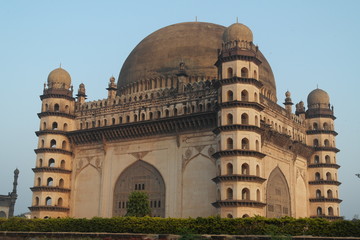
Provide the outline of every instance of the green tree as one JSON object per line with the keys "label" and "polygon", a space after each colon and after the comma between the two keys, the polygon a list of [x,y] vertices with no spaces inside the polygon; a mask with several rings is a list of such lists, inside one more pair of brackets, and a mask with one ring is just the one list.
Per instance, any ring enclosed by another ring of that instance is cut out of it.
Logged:
{"label": "green tree", "polygon": [[133,191],[129,196],[128,200],[128,204],[126,216],[132,216],[139,217],[150,216],[151,212],[149,204],[149,198],[147,193],[138,191]]}

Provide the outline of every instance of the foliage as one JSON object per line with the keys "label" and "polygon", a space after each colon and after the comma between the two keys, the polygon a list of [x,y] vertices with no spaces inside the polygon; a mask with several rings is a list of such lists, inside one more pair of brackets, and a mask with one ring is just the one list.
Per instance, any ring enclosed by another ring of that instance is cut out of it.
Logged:
{"label": "foliage", "polygon": [[139,217],[150,216],[151,212],[149,204],[149,198],[146,192],[134,191],[129,196],[127,210],[126,216]]}
{"label": "foliage", "polygon": [[183,240],[187,240],[198,239],[200,234],[219,234],[242,235],[268,235],[275,239],[288,239],[288,236],[300,236],[307,235],[329,237],[360,237],[360,220],[345,220],[329,221],[325,219],[304,218],[300,219],[296,219],[288,217],[282,218],[268,218],[260,217],[231,219],[218,217],[178,219],[174,218],[156,218],[148,217],[125,217],[103,218],[81,219],[66,218],[60,219],[28,219],[20,218],[0,219],[0,231],[60,232],[96,232],[119,233],[169,234],[176,234],[181,235]]}

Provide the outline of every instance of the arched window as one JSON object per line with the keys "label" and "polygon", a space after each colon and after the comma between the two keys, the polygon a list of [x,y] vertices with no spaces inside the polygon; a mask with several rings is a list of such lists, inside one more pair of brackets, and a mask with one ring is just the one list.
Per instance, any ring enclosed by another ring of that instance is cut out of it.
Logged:
{"label": "arched window", "polygon": [[43,122],[43,129],[41,130],[46,130],[46,122]]}
{"label": "arched window", "polygon": [[51,158],[50,160],[49,158],[48,167],[54,167],[55,165],[55,160]]}
{"label": "arched window", "polygon": [[44,143],[45,143],[43,139],[41,141],[41,148],[44,148]]}
{"label": "arched window", "polygon": [[325,130],[329,130],[329,128],[328,123],[324,122],[326,123],[323,123],[323,129]]}
{"label": "arched window", "polygon": [[178,112],[177,108],[174,108],[174,112],[173,110],[174,116],[177,116]]}
{"label": "arched window", "polygon": [[52,126],[52,130],[57,130],[58,128],[58,126],[57,122],[53,122]]}
{"label": "arched window", "polygon": [[248,218],[250,216],[247,214],[245,214],[241,217],[244,218]]}
{"label": "arched window", "polygon": [[61,206],[63,205],[63,199],[61,198],[58,199],[58,204],[56,205]]}
{"label": "arched window", "polygon": [[233,93],[230,89],[227,93],[227,101],[233,101]]}
{"label": "arched window", "polygon": [[115,118],[112,118],[112,125],[115,125],[116,121]]}
{"label": "arched window", "polygon": [[104,126],[107,126],[107,119],[105,119],[103,120]]}
{"label": "arched window", "polygon": [[332,177],[330,172],[327,172],[326,175],[326,180],[330,181],[331,179],[332,181]]}
{"label": "arched window", "polygon": [[318,139],[314,139],[313,141],[313,145],[314,147],[318,147],[319,146],[319,142]]}
{"label": "arched window", "polygon": [[330,140],[326,139],[324,141],[324,145],[325,147],[329,147],[330,146],[329,141]]}
{"label": "arched window", "polygon": [[65,169],[65,160],[61,160],[60,167],[60,168]]}
{"label": "arched window", "polygon": [[327,155],[325,157],[325,162],[328,164],[332,163],[331,162],[330,157],[331,156]]}
{"label": "arched window", "polygon": [[233,77],[233,70],[230,66],[227,70],[227,78],[229,78]]}
{"label": "arched window", "polygon": [[55,112],[59,112],[60,109],[59,104],[55,104],[54,106],[54,110]]}
{"label": "arched window", "polygon": [[64,187],[64,181],[65,180],[61,179],[59,181],[59,187],[62,188]]}
{"label": "arched window", "polygon": [[134,122],[138,121],[137,120],[137,116],[138,115],[134,114]]}
{"label": "arched window", "polygon": [[89,122],[85,122],[87,123],[84,125],[86,125],[86,129],[90,128],[89,127]]}
{"label": "arched window", "polygon": [[228,163],[227,166],[227,173],[228,175],[232,175],[233,173],[233,165],[230,163]]}
{"label": "arched window", "polygon": [[318,125],[315,121],[313,124],[313,130],[318,130]]}
{"label": "arched window", "polygon": [[249,119],[247,114],[245,113],[244,112],[241,116],[241,124],[248,125],[249,123],[248,119],[249,121]]}
{"label": "arched window", "polygon": [[334,214],[333,209],[334,208],[330,207],[328,209],[328,214],[329,216],[333,216]]}
{"label": "arched window", "polygon": [[203,105],[201,104],[199,104],[199,110],[197,111],[202,112],[203,110]]}
{"label": "arched window", "polygon": [[228,138],[227,141],[227,148],[228,150],[233,149],[233,142],[232,138]]}
{"label": "arched window", "polygon": [[245,90],[244,89],[241,93],[241,101],[248,101],[248,92]]}
{"label": "arched window", "polygon": [[39,176],[37,179],[37,186],[41,186],[41,178]]}
{"label": "arched window", "polygon": [[46,205],[48,206],[52,205],[52,201],[51,197],[47,197],[45,200]]}
{"label": "arched window", "polygon": [[142,113],[141,116],[141,120],[144,121],[145,119],[145,113]]}
{"label": "arched window", "polygon": [[255,69],[253,73],[253,78],[256,79],[257,79],[257,71]]}
{"label": "arched window", "polygon": [[40,167],[44,166],[43,165],[43,161],[40,157],[38,165]]}
{"label": "arched window", "polygon": [[126,123],[129,123],[130,121],[130,116],[126,116]]}
{"label": "arched window", "polygon": [[257,191],[257,195],[255,196],[257,196],[256,200],[260,202],[261,200],[260,190],[258,188]]}
{"label": "arched window", "polygon": [[244,78],[248,78],[248,69],[244,67],[241,69],[241,77]]}
{"label": "arched window", "polygon": [[320,163],[320,159],[318,155],[315,155],[314,158],[314,163],[316,164]]}
{"label": "arched window", "polygon": [[46,112],[49,111],[49,105],[47,104],[45,104],[45,110]]}
{"label": "arched window", "polygon": [[53,180],[50,176],[47,180],[47,186],[53,186]]}
{"label": "arched window", "polygon": [[259,142],[257,139],[255,142],[256,147],[256,151],[260,151]]}
{"label": "arched window", "polygon": [[327,192],[327,198],[333,198],[333,195],[332,190],[329,189]]}
{"label": "arched window", "polygon": [[52,148],[56,148],[56,140],[52,139],[50,142],[50,147]]}
{"label": "arched window", "polygon": [[247,138],[243,138],[241,142],[241,149],[246,150],[250,149],[249,148],[249,140]]}
{"label": "arched window", "polygon": [[248,188],[244,188],[242,191],[242,200],[250,200],[250,190]]}
{"label": "arched window", "polygon": [[62,143],[62,149],[66,149],[67,147],[67,142],[64,140]]}
{"label": "arched window", "polygon": [[169,110],[167,108],[165,111],[165,116],[168,117],[169,117]]}
{"label": "arched window", "polygon": [[227,116],[227,123],[228,125],[232,125],[233,123],[233,116],[230,112]]}
{"label": "arched window", "polygon": [[227,218],[233,218],[233,215],[231,214],[227,214]]}
{"label": "arched window", "polygon": [[256,176],[260,176],[260,169],[259,165],[256,165]]}
{"label": "arched window", "polygon": [[316,198],[321,198],[322,196],[321,197],[321,192],[318,188],[318,190],[316,190]]}
{"label": "arched window", "polygon": [[119,123],[122,124],[123,122],[123,118],[121,117],[119,117]]}
{"label": "arched window", "polygon": [[183,108],[183,114],[186,114],[187,112],[187,107],[185,105]]}
{"label": "arched window", "polygon": [[322,216],[323,214],[322,213],[322,209],[323,208],[319,207],[317,209],[317,216]]}
{"label": "arched window", "polygon": [[35,206],[38,206],[40,201],[39,202],[39,197],[36,197],[35,200]]}
{"label": "arched window", "polygon": [[149,114],[149,119],[152,120],[153,118],[153,113],[151,111]]}
{"label": "arched window", "polygon": [[233,190],[230,188],[228,188],[227,191],[227,200],[232,200],[233,198]]}
{"label": "arched window", "polygon": [[320,180],[320,174],[321,173],[317,172],[315,174],[315,180],[318,181]]}
{"label": "arched window", "polygon": [[243,163],[245,164],[242,164],[241,169],[241,174],[245,175],[249,175],[249,165],[247,163]]}
{"label": "arched window", "polygon": [[67,131],[68,129],[68,124],[66,123],[64,123],[63,127],[63,131]]}
{"label": "arched window", "polygon": [[157,119],[160,119],[161,117],[161,112],[159,111],[157,111]]}
{"label": "arched window", "polygon": [[259,125],[258,116],[256,114],[255,119],[255,125],[258,126]]}

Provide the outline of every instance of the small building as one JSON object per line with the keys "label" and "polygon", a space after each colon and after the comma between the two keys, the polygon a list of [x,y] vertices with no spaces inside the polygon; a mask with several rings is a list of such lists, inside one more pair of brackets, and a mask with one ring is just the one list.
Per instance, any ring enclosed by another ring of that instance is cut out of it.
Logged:
{"label": "small building", "polygon": [[16,200],[18,195],[17,194],[17,183],[19,172],[18,168],[17,170],[16,168],[14,172],[14,177],[13,188],[12,192],[9,192],[8,195],[0,195],[0,218],[4,218],[13,217],[15,205]]}

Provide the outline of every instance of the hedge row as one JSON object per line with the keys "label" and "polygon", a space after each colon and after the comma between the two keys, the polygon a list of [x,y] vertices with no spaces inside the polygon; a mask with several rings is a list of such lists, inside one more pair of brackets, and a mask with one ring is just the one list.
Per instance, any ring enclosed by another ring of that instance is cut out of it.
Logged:
{"label": "hedge row", "polygon": [[312,219],[310,218],[296,219],[288,217],[271,219],[262,217],[229,219],[217,217],[180,219],[170,218],[158,218],[146,217],[142,218],[132,217],[117,217],[111,218],[76,219],[72,218],[54,219],[28,219],[20,218],[0,219],[0,231],[19,231],[42,232],[97,232],[120,233],[170,234],[219,234],[242,235],[284,235],[299,236],[304,235],[338,237],[346,237],[351,236],[356,237],[360,237],[360,220],[347,221],[347,220],[330,221],[323,219]]}

